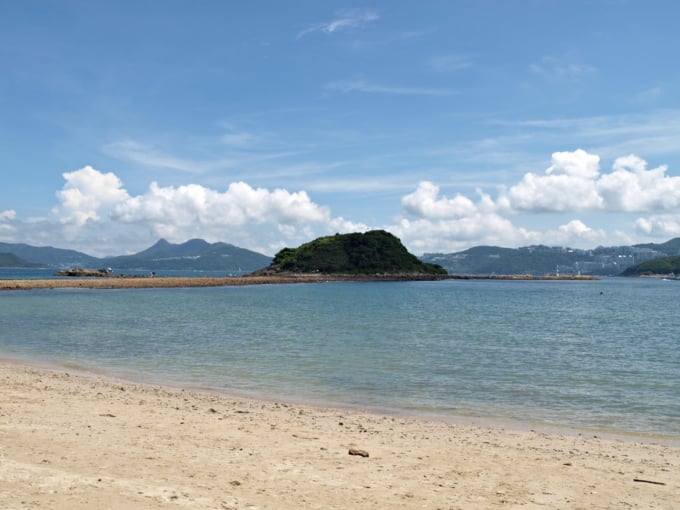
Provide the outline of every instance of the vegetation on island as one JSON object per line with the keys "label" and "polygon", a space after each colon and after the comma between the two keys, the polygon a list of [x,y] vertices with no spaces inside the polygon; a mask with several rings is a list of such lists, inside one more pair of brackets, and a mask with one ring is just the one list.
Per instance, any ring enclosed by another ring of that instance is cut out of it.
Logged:
{"label": "vegetation on island", "polygon": [[680,275],[680,256],[675,255],[647,261],[630,267],[621,273],[621,276],[634,276],[657,275],[670,275],[668,274]]}
{"label": "vegetation on island", "polygon": [[284,248],[276,254],[271,264],[265,271],[272,272],[338,274],[358,275],[387,274],[392,275],[415,274],[447,274],[446,270],[435,264],[424,263],[414,255],[408,252],[397,237],[383,230],[376,230],[363,233],[338,234],[318,238],[297,248]]}

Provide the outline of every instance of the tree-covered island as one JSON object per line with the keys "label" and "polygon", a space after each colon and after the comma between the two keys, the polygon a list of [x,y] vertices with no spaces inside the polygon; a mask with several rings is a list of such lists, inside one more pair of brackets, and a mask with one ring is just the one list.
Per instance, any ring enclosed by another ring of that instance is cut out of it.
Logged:
{"label": "tree-covered island", "polygon": [[299,274],[316,273],[335,275],[447,275],[446,270],[438,265],[423,262],[405,248],[397,237],[383,230],[374,230],[363,233],[337,234],[319,238],[295,248],[284,248],[277,253],[269,267],[256,273],[295,273]]}

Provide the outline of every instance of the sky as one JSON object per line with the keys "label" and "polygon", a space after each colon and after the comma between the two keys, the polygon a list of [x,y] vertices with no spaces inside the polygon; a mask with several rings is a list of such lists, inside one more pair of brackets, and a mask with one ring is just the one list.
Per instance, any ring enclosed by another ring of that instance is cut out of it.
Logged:
{"label": "sky", "polygon": [[27,0],[0,3],[0,241],[75,249],[97,256],[136,253],[163,238],[176,244],[195,238],[229,243],[269,255],[325,235],[384,228],[398,237],[413,254],[454,252],[478,245],[513,247],[541,244],[585,248],[665,241],[680,235],[680,17],[680,3],[673,0],[482,0],[342,2],[338,1],[256,0],[246,2],[169,0]]}

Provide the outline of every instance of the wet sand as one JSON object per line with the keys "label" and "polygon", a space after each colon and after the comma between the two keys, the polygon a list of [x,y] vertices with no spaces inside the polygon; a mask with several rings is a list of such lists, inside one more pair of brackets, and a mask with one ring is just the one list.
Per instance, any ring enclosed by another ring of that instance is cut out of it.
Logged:
{"label": "wet sand", "polygon": [[[638,441],[603,439],[586,433],[569,435],[454,423],[230,397],[194,391],[129,383],[99,377],[2,363],[0,369],[0,508],[101,509],[198,509],[403,508],[460,509],[617,508],[672,509],[680,502],[680,448]],[[351,448],[365,451],[369,457],[348,454]]]}

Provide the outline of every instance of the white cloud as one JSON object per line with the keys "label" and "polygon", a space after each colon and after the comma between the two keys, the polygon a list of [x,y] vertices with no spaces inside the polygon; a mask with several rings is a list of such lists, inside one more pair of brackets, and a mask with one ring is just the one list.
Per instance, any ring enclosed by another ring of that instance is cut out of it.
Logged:
{"label": "white cloud", "polygon": [[464,217],[472,215],[476,210],[475,204],[468,198],[459,194],[451,199],[439,197],[439,187],[433,183],[428,181],[424,181],[419,184],[418,188],[414,193],[407,195],[402,198],[402,206],[406,212],[415,216],[431,218],[458,217]]}
{"label": "white cloud", "polygon": [[315,32],[319,32],[327,34],[333,34],[344,31],[363,28],[380,18],[378,11],[367,9],[340,9],[335,12],[335,17],[331,21],[316,23],[298,33],[298,38]]}
{"label": "white cloud", "polygon": [[[294,246],[318,236],[332,233],[367,230],[366,225],[337,217],[333,217],[328,207],[315,203],[304,190],[293,192],[283,189],[255,188],[244,182],[232,182],[224,192],[196,184],[166,187],[153,182],[145,193],[133,197],[124,189],[121,181],[114,173],[103,173],[89,166],[64,174],[65,184],[56,194],[59,202],[52,210],[50,218],[37,218],[22,224],[22,242],[67,246],[94,255],[106,255],[128,253],[147,247],[161,237],[173,242],[183,242],[190,238],[201,237],[211,242],[225,241],[271,255],[284,245]],[[16,213],[11,210],[0,212],[0,234],[11,235],[19,222],[15,221]]]}
{"label": "white cloud", "polygon": [[560,225],[557,229],[548,231],[542,235],[542,243],[551,245],[570,246],[595,246],[607,237],[606,233],[600,229],[594,229],[588,226],[580,220],[572,220],[566,224]]}
{"label": "white cloud", "polygon": [[114,218],[127,223],[143,221],[174,228],[184,228],[191,225],[212,225],[241,227],[249,223],[262,223],[266,222],[293,225],[307,222],[318,223],[330,220],[330,213],[327,208],[314,204],[305,192],[291,193],[282,189],[271,191],[261,188],[256,189],[243,182],[231,183],[226,192],[220,192],[194,184],[172,187],[159,187],[156,183],[152,183],[147,193],[127,200],[117,205],[114,211]]}
{"label": "white cloud", "polygon": [[501,204],[511,210],[541,212],[554,211],[578,211],[598,209],[602,208],[602,199],[597,193],[595,181],[599,173],[599,157],[580,150],[573,152],[555,152],[552,157],[552,165],[546,170],[544,175],[539,175],[532,173],[527,173],[518,184],[511,186],[505,195],[501,197]]}
{"label": "white cloud", "polygon": [[0,222],[3,222],[12,220],[16,218],[16,211],[11,209],[9,210],[1,211],[0,214]]}
{"label": "white cloud", "polygon": [[572,152],[559,152],[553,154],[553,163],[543,174],[527,173],[518,184],[511,186],[499,199],[498,204],[509,210],[525,212],[567,212],[590,211],[619,212],[660,212],[680,209],[680,177],[666,176],[667,166],[661,166],[648,170],[646,161],[634,155],[619,158],[614,161],[612,173],[601,174],[599,170],[599,157],[580,150]]}
{"label": "white cloud", "polygon": [[[528,172],[514,185],[498,191],[495,197],[479,189],[475,198],[457,192],[447,197],[435,182],[423,181],[401,198],[402,215],[395,218],[392,225],[370,227],[384,228],[399,236],[407,247],[415,253],[439,251],[451,252],[482,244],[509,246],[545,244],[588,248],[621,240],[659,239],[680,235],[680,178],[667,175],[666,165],[650,169],[645,161],[634,154],[616,159],[609,173],[601,172],[599,156],[580,150],[556,153],[543,173]],[[315,202],[305,190],[294,191],[254,187],[243,181],[233,182],[223,191],[198,184],[166,186],[153,182],[143,194],[130,195],[117,175],[86,167],[62,174],[66,183],[55,193],[58,200],[49,217],[19,220],[14,210],[0,211],[0,237],[8,241],[73,248],[95,255],[115,255],[144,249],[161,237],[177,243],[200,236],[210,242],[224,241],[272,255],[283,246],[296,246],[315,237],[340,232],[366,231],[370,226],[351,219],[333,216],[329,207]],[[645,213],[643,217],[631,217],[636,213]]]}
{"label": "white cloud", "polygon": [[476,213],[468,217],[449,220],[440,220],[418,219],[414,221],[402,217],[397,224],[391,226],[387,229],[400,238],[406,246],[416,254],[427,252],[450,252],[462,250],[474,245],[492,244],[497,245],[514,245],[523,243],[526,239],[526,235],[514,226],[511,221],[497,214],[488,214]]}
{"label": "white cloud", "polygon": [[518,246],[537,244],[577,247],[592,247],[606,242],[613,237],[608,235],[604,230],[591,228],[580,220],[572,220],[565,224],[552,229],[542,230],[533,230],[515,225],[510,219],[499,214],[488,212],[477,212],[471,216],[457,219],[418,219],[414,221],[402,217],[397,224],[387,228],[396,235],[416,254],[437,252],[448,253],[462,250],[478,245]]}
{"label": "white cloud", "polygon": [[634,212],[657,212],[675,210],[680,209],[680,177],[670,177],[666,175],[667,166],[663,165],[647,171],[647,163],[635,155],[631,155],[626,157],[618,158],[613,165],[614,171],[608,175],[604,175],[598,182],[598,190],[605,201],[608,210]]}
{"label": "white cloud", "polygon": [[127,193],[122,187],[122,181],[113,173],[101,173],[90,166],[86,166],[78,170],[61,174],[67,182],[56,194],[61,204],[53,210],[53,214],[59,217],[62,223],[70,223],[80,227],[89,220],[97,221],[101,219],[99,215],[100,210],[109,208],[128,197]]}
{"label": "white cloud", "polygon": [[553,163],[546,171],[547,174],[558,175],[565,175],[583,178],[596,178],[599,173],[599,156],[590,154],[580,149],[573,152],[557,152],[553,153],[552,158]]}
{"label": "white cloud", "polygon": [[[680,234],[680,177],[666,176],[667,167],[663,166],[648,170],[646,161],[633,155],[616,159],[610,173],[601,174],[599,157],[582,150],[553,153],[551,165],[541,174],[527,172],[517,184],[500,191],[496,199],[478,190],[480,197],[476,202],[458,193],[452,198],[441,195],[438,185],[428,181],[421,182],[415,191],[402,197],[402,209],[405,214],[417,219],[400,218],[392,230],[401,233],[409,245],[422,251],[450,251],[478,244],[496,244],[514,246],[524,243],[588,247],[627,237],[623,232],[608,232],[604,229],[587,225],[582,219],[570,218],[563,224],[538,230],[525,228],[514,224],[547,213],[555,213],[555,217],[581,213],[594,213],[602,216],[651,211],[657,215],[638,219],[634,226],[637,232],[648,237],[659,237]],[[549,224],[549,217],[543,221]]]}
{"label": "white cloud", "polygon": [[635,223],[635,229],[637,233],[648,237],[661,238],[675,237],[680,236],[680,217],[677,215],[653,215],[655,216],[638,218]]}
{"label": "white cloud", "polygon": [[4,211],[0,211],[0,240],[11,242],[11,236],[15,233],[16,229],[13,223],[16,217],[16,210],[6,210]]}

